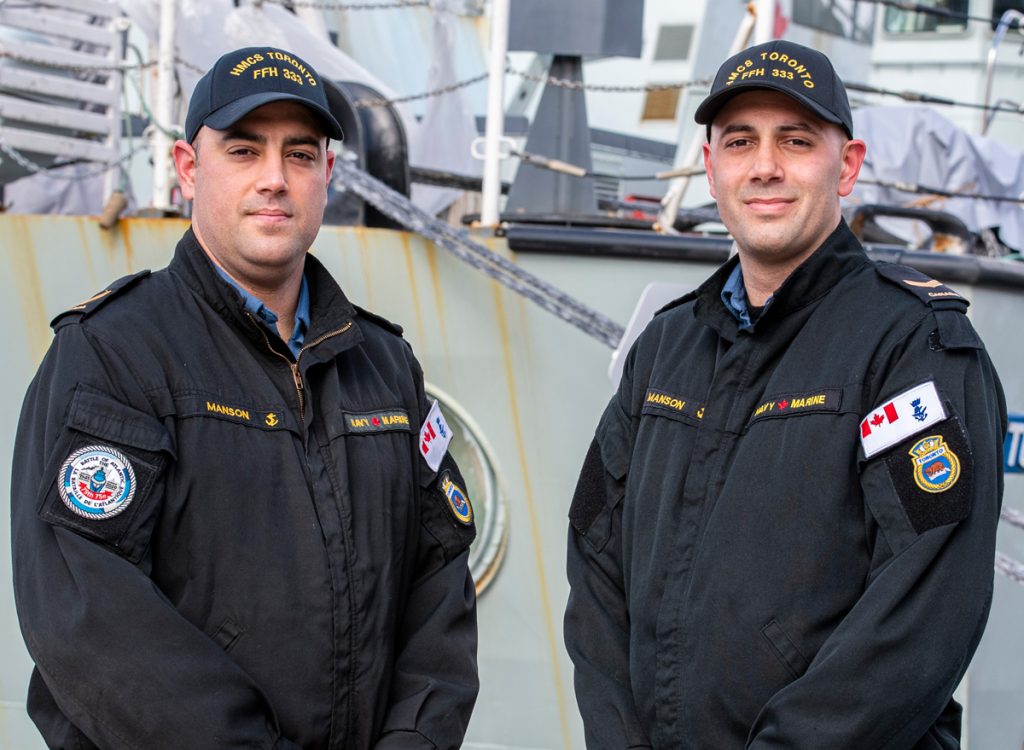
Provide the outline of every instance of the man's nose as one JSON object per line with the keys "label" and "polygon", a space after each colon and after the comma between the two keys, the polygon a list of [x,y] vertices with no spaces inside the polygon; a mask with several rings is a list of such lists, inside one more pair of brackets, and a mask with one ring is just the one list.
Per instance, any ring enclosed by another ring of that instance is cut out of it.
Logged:
{"label": "man's nose", "polygon": [[777,149],[774,144],[765,142],[759,145],[755,154],[751,170],[751,178],[766,182],[782,179],[782,169]]}
{"label": "man's nose", "polygon": [[259,191],[268,191],[274,193],[279,193],[287,190],[287,182],[285,172],[285,160],[280,154],[266,153],[261,160],[259,174],[256,186]]}

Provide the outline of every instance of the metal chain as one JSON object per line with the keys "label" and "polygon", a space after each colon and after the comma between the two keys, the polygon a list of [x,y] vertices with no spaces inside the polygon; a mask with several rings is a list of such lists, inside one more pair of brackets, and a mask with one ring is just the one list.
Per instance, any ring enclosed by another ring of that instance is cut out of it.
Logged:
{"label": "metal chain", "polygon": [[205,74],[207,70],[181,57],[176,57],[175,62],[201,75]]}
{"label": "metal chain", "polygon": [[989,17],[973,15],[954,11],[934,6],[926,6],[919,3],[905,2],[898,0],[863,0],[866,2],[895,8],[909,12],[932,15],[959,20],[992,23],[995,19]]}
{"label": "metal chain", "polygon": [[90,172],[71,175],[52,174],[51,169],[89,162],[68,162],[49,167],[45,167],[31,160],[8,143],[0,132],[0,149],[15,162],[31,173],[38,174],[53,180],[72,181],[83,181],[101,175],[127,162],[141,151],[150,147],[148,143],[134,147],[123,157],[115,161],[102,163],[98,169]]}
{"label": "metal chain", "polygon": [[485,80],[490,76],[487,72],[437,89],[416,94],[389,99],[383,98],[367,98],[356,100],[353,105],[357,108],[366,108],[393,105],[447,94]]}
{"label": "metal chain", "polygon": [[[1020,584],[1024,584],[1024,565],[1001,553],[997,552],[995,562],[995,570]],[[1000,519],[1012,526],[1024,530],[1024,513],[1010,507],[1004,506],[1001,510]]]}
{"label": "metal chain", "polygon": [[392,0],[388,2],[374,3],[353,3],[311,0],[257,0],[255,4],[270,3],[290,7],[300,7],[324,10],[356,11],[365,10],[377,10],[410,8],[431,6],[430,0]]}
{"label": "metal chain", "polygon": [[0,46],[0,58],[4,58],[27,64],[54,69],[76,72],[104,72],[125,71],[149,68],[157,65],[155,61],[133,64],[104,64],[92,65],[61,63],[27,57],[8,52]]}
{"label": "metal chain", "polygon": [[1001,553],[996,552],[994,569],[999,572],[1018,583],[1024,585],[1024,565]]}
{"label": "metal chain", "polygon": [[393,220],[426,238],[468,264],[563,320],[612,348],[616,347],[624,332],[623,327],[472,239],[467,232],[448,225],[415,206],[404,196],[352,164],[339,159],[334,168],[338,185],[353,192]]}
{"label": "metal chain", "polygon": [[1009,507],[1004,506],[1001,510],[1001,520],[1024,531],[1024,513],[1021,512]]}
{"label": "metal chain", "polygon": [[658,84],[630,85],[588,84],[581,81],[576,81],[543,74],[535,74],[508,67],[505,72],[536,82],[549,84],[556,87],[574,90],[620,93],[631,92],[660,91],[682,89],[695,86],[707,86],[711,84],[711,79],[701,79],[672,83]]}
{"label": "metal chain", "polygon": [[944,189],[904,182],[875,179],[859,178],[858,183],[880,187],[915,194],[932,195],[947,198],[961,198],[975,200],[982,200],[1020,204],[1024,204],[1024,196],[1014,197],[950,191]]}
{"label": "metal chain", "polygon": [[1024,105],[1008,101],[991,105],[953,100],[920,92],[891,90],[854,82],[844,82],[845,88],[849,91],[855,91],[883,96],[892,96],[911,102],[968,108],[993,112],[1000,112],[1014,114],[1024,114]]}

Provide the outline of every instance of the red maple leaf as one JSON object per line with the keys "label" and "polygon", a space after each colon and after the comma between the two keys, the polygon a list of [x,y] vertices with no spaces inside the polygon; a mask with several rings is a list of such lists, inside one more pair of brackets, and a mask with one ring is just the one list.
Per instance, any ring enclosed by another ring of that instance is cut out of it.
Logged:
{"label": "red maple leaf", "polygon": [[373,425],[374,426],[378,426],[380,425],[380,421],[378,417],[373,417],[371,421]]}
{"label": "red maple leaf", "polygon": [[789,404],[788,400],[784,399],[780,401],[779,400],[778,405],[781,410],[785,410],[788,406]]}
{"label": "red maple leaf", "polygon": [[877,427],[885,421],[885,416],[876,413],[871,420],[871,424]]}

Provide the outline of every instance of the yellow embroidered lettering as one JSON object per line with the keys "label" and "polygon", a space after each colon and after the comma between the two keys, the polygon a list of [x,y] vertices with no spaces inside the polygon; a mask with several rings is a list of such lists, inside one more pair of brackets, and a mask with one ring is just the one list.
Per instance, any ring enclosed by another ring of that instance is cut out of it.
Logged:
{"label": "yellow embroidered lettering", "polygon": [[263,54],[256,53],[239,62],[230,72],[231,75],[238,76],[248,68],[264,60]]}
{"label": "yellow embroidered lettering", "polygon": [[226,416],[233,417],[249,421],[250,419],[250,414],[247,410],[239,408],[225,406],[215,402],[206,401],[206,405],[207,411],[212,412]]}

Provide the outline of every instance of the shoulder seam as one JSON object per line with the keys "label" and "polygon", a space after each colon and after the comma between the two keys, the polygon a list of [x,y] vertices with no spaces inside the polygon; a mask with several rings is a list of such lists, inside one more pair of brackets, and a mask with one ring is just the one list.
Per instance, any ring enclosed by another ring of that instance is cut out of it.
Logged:
{"label": "shoulder seam", "polygon": [[51,320],[50,327],[56,330],[59,326],[69,323],[73,320],[81,321],[137,283],[151,275],[150,269],[146,269],[133,274],[121,277],[110,284],[102,291],[94,295],[82,302],[61,312]]}

